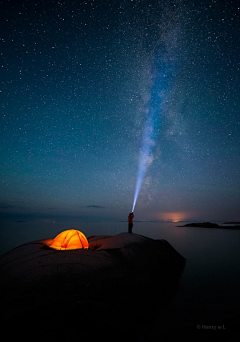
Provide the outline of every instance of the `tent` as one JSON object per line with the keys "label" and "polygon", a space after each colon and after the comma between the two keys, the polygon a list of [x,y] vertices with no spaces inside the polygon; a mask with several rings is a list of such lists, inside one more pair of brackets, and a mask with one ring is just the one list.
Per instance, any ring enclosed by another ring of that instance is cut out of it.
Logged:
{"label": "tent", "polygon": [[82,249],[88,249],[89,246],[88,241],[86,237],[83,233],[79,231],[74,229],[70,229],[62,232],[54,238],[49,246],[51,248],[58,250],[63,250]]}

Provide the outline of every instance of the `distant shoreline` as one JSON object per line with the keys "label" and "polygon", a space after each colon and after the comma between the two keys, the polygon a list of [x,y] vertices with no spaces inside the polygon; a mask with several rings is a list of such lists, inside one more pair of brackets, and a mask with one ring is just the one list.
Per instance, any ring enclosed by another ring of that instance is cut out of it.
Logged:
{"label": "distant shoreline", "polygon": [[229,229],[240,229],[240,227],[239,222],[227,222],[223,224],[236,224],[231,226],[227,225],[221,226],[215,223],[207,222],[203,222],[201,223],[190,223],[180,226],[176,226],[179,227],[188,227],[205,228],[212,228]]}

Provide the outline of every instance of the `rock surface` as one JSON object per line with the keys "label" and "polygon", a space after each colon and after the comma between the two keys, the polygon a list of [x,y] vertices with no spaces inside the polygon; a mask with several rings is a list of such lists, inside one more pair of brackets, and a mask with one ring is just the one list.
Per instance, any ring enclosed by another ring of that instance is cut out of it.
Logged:
{"label": "rock surface", "polygon": [[[120,321],[125,320],[124,331],[132,330],[132,321],[141,317],[149,317],[149,313],[162,308],[170,300],[177,290],[179,280],[186,260],[165,240],[154,240],[135,234],[122,233],[115,236],[95,236],[88,238],[89,244],[89,250],[81,250],[59,251],[46,248],[46,241],[34,241],[18,247],[0,257],[1,287],[2,298],[1,309],[6,326],[14,321],[20,329],[26,321],[38,330],[39,326],[50,336],[62,338],[66,332],[56,332],[58,326],[73,320],[82,321],[86,329],[81,334],[88,338],[93,323],[96,329],[102,330],[107,323],[109,329],[116,329]],[[74,337],[78,334],[78,328],[73,326],[67,334]]]}

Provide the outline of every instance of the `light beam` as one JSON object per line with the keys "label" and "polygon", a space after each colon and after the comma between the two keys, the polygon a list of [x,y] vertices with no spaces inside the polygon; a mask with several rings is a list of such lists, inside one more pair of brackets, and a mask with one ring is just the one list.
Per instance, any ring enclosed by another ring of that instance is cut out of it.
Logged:
{"label": "light beam", "polygon": [[160,94],[162,87],[164,76],[162,73],[156,70],[155,75],[152,81],[152,86],[150,91],[151,95],[148,105],[148,110],[146,116],[145,126],[143,131],[142,144],[140,151],[138,170],[135,191],[134,199],[133,203],[132,212],[134,211],[135,207],[142,185],[144,178],[148,168],[151,164],[153,160],[153,152],[155,144],[156,134],[158,127],[160,112],[161,97]]}

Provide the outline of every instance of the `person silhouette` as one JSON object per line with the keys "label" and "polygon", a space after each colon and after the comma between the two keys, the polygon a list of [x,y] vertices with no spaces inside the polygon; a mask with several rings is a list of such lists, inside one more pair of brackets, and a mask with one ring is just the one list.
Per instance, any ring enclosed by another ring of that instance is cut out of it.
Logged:
{"label": "person silhouette", "polygon": [[131,212],[128,217],[128,233],[132,233],[133,226],[133,222],[132,221],[134,217],[134,216],[133,212]]}

